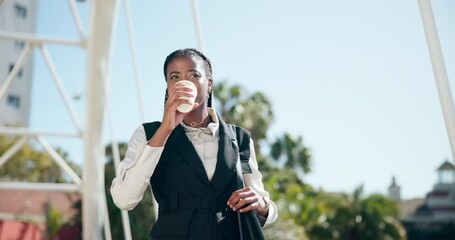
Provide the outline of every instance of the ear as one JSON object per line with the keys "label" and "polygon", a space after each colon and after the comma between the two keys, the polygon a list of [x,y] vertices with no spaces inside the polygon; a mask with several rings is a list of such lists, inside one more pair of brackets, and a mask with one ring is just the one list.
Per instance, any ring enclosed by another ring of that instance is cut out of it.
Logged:
{"label": "ear", "polygon": [[213,80],[214,79],[210,78],[208,80],[208,92],[211,92],[213,87]]}

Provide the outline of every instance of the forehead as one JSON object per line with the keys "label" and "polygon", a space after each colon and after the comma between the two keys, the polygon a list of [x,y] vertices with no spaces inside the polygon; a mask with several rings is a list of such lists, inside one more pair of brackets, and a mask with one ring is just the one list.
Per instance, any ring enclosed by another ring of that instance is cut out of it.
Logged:
{"label": "forehead", "polygon": [[204,65],[203,60],[199,58],[194,56],[180,56],[171,60],[168,65],[166,69],[167,73],[174,71],[181,71],[193,69],[200,70],[198,71],[203,70]]}

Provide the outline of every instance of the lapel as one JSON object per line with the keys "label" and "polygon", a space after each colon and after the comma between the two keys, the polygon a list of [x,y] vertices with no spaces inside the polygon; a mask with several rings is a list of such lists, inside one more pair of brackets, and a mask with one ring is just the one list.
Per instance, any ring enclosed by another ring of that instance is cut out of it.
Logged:
{"label": "lapel", "polygon": [[236,163],[238,159],[239,153],[238,147],[236,141],[236,135],[226,123],[218,116],[219,122],[219,144],[217,156],[217,160],[216,169],[213,177],[210,183],[215,191],[216,196],[222,194],[225,187],[227,183],[231,180],[232,176],[235,176],[236,167]]}
{"label": "lapel", "polygon": [[184,129],[180,124],[174,130],[170,136],[166,144],[168,143],[173,145],[175,150],[179,151],[185,161],[187,161],[191,168],[195,171],[197,176],[201,177],[201,181],[202,180],[208,184],[209,182],[208,178],[201,160],[198,155],[194,147],[187,136]]}

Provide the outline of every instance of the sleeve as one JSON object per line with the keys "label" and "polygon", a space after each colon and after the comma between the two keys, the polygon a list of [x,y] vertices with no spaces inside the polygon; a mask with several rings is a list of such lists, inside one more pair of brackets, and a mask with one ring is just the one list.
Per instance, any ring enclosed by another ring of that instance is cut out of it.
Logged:
{"label": "sleeve", "polygon": [[[262,175],[259,170],[254,147],[254,143],[252,139],[250,139],[250,156],[249,163],[253,174],[248,174],[244,175],[244,179],[246,186],[249,186],[255,191],[263,197],[265,201],[269,202],[269,210],[268,215],[265,221],[265,225],[275,222],[278,216],[277,205],[270,199],[270,195],[265,189],[262,180]],[[259,215],[258,217],[263,217]]]}
{"label": "sleeve", "polygon": [[162,147],[150,147],[147,143],[144,127],[141,124],[135,131],[130,139],[125,157],[120,163],[117,168],[116,176],[113,180],[110,189],[113,200],[117,207],[124,210],[131,210],[142,200],[144,192],[150,183],[149,180],[155,169],[164,148]]}

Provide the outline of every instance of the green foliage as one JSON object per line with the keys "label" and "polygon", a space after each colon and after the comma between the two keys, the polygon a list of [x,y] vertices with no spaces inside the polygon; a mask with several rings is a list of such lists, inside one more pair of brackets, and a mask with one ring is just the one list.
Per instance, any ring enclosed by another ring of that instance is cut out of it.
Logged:
{"label": "green foliage", "polygon": [[[365,198],[362,196],[363,190],[362,185],[354,190],[352,195],[343,193],[336,195],[326,196],[319,199],[327,207],[323,213],[326,217],[320,221],[309,230],[309,235],[313,237],[312,239],[328,239],[325,237],[329,236],[333,239],[347,239],[351,240],[364,239],[406,239],[404,228],[401,225],[396,219],[398,212],[397,204],[393,201],[379,194],[373,194]],[[320,191],[321,195],[327,194]],[[323,202],[328,200],[327,205]]]}
{"label": "green foliage", "polygon": [[267,131],[274,118],[271,102],[266,95],[260,92],[249,93],[240,85],[229,86],[226,80],[214,85],[214,94],[216,95],[216,99],[219,104],[216,109],[219,110],[221,115],[226,122],[232,123],[244,127],[250,131],[255,142],[255,149],[260,153],[260,141],[265,140],[267,135]]}
{"label": "green foliage", "polygon": [[61,228],[65,223],[66,222],[63,215],[56,209],[54,208],[50,202],[45,205],[46,229],[46,233],[47,239],[53,239],[58,233]]}
{"label": "green foliage", "polygon": [[[53,160],[49,154],[36,146],[30,144],[26,144],[19,150],[5,164],[0,167],[0,179],[11,181],[47,182],[54,183],[64,183],[68,182],[68,179],[61,169]],[[20,139],[13,137],[0,136],[0,155],[2,155]],[[77,165],[67,160],[67,153],[60,149],[56,149],[57,153],[63,158],[74,171],[80,175],[81,171]]]}
{"label": "green foliage", "polygon": [[277,162],[283,161],[286,168],[297,169],[302,169],[304,173],[310,172],[311,159],[308,148],[304,146],[302,137],[292,137],[290,133],[285,132],[282,136],[276,138],[276,139],[271,145],[271,154],[270,152],[271,159]]}
{"label": "green foliage", "polygon": [[[130,221],[132,236],[133,239],[149,239],[149,233],[155,221],[151,191],[146,191],[142,200],[134,209],[128,212]],[[108,210],[110,219],[111,229],[112,236],[116,236],[119,238],[124,236],[122,220],[121,219],[121,212],[115,205],[110,194],[110,186],[115,175],[113,160],[113,153],[111,145],[106,145],[106,152],[107,162],[105,165],[105,188],[107,199]],[[120,158],[123,159],[126,153],[127,147],[127,143],[120,143],[119,148]]]}

